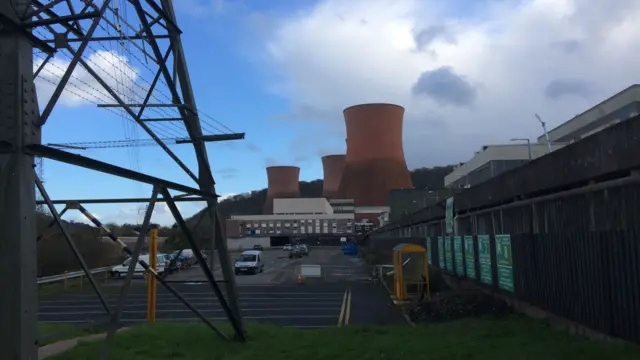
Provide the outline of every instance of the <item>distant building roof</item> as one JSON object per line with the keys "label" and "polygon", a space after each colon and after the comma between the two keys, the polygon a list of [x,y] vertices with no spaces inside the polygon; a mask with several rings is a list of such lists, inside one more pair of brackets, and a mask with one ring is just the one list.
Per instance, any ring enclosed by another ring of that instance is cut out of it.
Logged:
{"label": "distant building roof", "polygon": [[[638,115],[638,105],[640,105],[640,84],[634,84],[578,115],[547,132],[551,142],[569,142],[580,138],[596,131],[604,127],[611,122],[621,121]],[[543,134],[537,138],[538,143],[546,143],[545,135]]]}

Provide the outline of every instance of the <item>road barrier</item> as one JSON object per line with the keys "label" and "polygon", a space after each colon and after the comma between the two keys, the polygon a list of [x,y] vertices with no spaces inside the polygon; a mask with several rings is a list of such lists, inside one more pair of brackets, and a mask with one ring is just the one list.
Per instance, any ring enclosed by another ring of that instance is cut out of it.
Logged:
{"label": "road barrier", "polygon": [[[61,281],[65,281],[69,279],[75,278],[82,277],[86,275],[82,269],[78,271],[66,272],[62,273],[62,274],[38,278],[37,283],[42,284],[51,283]],[[99,273],[106,272],[108,273],[113,266],[92,269],[89,271],[93,274]]]}
{"label": "road barrier", "polygon": [[321,277],[322,275],[322,270],[320,265],[300,265],[300,275],[304,277]]}

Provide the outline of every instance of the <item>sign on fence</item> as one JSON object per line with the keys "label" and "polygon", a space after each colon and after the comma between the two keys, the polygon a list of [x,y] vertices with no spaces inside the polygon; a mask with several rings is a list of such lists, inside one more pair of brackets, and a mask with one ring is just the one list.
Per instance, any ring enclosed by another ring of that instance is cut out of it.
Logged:
{"label": "sign on fence", "polygon": [[467,277],[474,279],[476,279],[475,260],[473,237],[471,236],[464,236],[464,242],[466,270]]}
{"label": "sign on fence", "polygon": [[511,247],[511,240],[509,234],[502,234],[500,235],[495,235],[497,267],[497,272],[499,288],[507,291],[514,292],[513,265]]}
{"label": "sign on fence", "polygon": [[451,240],[451,236],[447,236],[444,238],[445,246],[445,254],[446,270],[451,273],[453,273],[453,256]]}
{"label": "sign on fence", "polygon": [[438,252],[439,268],[441,269],[445,269],[445,253],[443,241],[443,237],[438,237]]}
{"label": "sign on fence", "polygon": [[454,199],[455,198],[451,197],[446,200],[446,210],[445,214],[446,218],[445,220],[446,228],[446,233],[448,234],[452,234],[453,232],[453,219],[454,215],[453,206],[453,201]]}
{"label": "sign on fence", "polygon": [[487,235],[478,235],[478,247],[480,270],[480,281],[491,286],[493,283],[491,268],[492,267],[491,262],[490,241],[490,237]]}
{"label": "sign on fence", "polygon": [[464,276],[463,250],[462,244],[462,240],[461,236],[454,236],[454,248],[455,264],[456,274],[459,276]]}
{"label": "sign on fence", "polygon": [[431,238],[428,236],[426,236],[426,245],[428,264],[431,265],[432,265],[432,261],[431,244]]}

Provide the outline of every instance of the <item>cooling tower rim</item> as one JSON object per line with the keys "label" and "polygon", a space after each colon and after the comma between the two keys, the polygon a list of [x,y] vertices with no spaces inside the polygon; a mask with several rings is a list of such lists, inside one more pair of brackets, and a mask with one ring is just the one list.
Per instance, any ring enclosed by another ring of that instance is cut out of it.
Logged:
{"label": "cooling tower rim", "polygon": [[330,158],[342,157],[346,157],[346,154],[328,154],[330,155],[325,155],[321,157],[321,159]]}
{"label": "cooling tower rim", "polygon": [[400,108],[403,112],[405,109],[403,106],[391,103],[365,103],[363,104],[353,105],[348,107],[343,110],[343,113],[347,113],[346,112],[355,108],[362,107],[384,106],[387,107],[395,107]]}
{"label": "cooling tower rim", "polygon": [[300,167],[298,166],[290,166],[282,165],[278,165],[276,166],[270,166],[266,167],[267,171],[269,169],[295,169],[300,170]]}

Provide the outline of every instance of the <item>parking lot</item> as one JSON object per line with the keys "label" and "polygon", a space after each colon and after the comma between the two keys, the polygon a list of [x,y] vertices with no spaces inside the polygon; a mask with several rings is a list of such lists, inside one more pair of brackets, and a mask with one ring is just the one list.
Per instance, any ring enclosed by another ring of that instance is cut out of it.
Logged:
{"label": "parking lot", "polygon": [[[289,259],[286,252],[276,250],[264,251],[265,270],[261,274],[236,276],[242,314],[246,321],[268,322],[275,325],[306,328],[337,326],[340,319],[343,326],[351,324],[383,324],[402,321],[397,309],[392,305],[384,289],[370,281],[367,267],[358,259],[342,255],[338,249],[312,249],[309,255],[299,259]],[[100,322],[106,320],[105,312],[94,293],[42,296],[39,300],[39,322],[77,323]],[[225,314],[214,295],[209,284],[205,283],[202,272],[197,265],[168,277],[181,294],[206,316],[214,320],[226,320]],[[159,286],[157,301],[156,317],[158,321],[194,321],[198,318],[172,295]],[[143,286],[131,289],[122,317],[124,324],[146,321],[147,296]],[[298,283],[299,266],[304,264],[321,265],[324,269],[322,278],[303,279],[302,284]],[[115,307],[118,294],[108,294],[108,302]],[[222,279],[221,270],[215,270],[216,278]]]}
{"label": "parking lot", "polygon": [[[236,276],[236,283],[239,285],[251,285],[272,284],[276,274],[281,271],[302,260],[303,259],[288,259],[288,253],[279,249],[265,250],[261,255],[264,263],[264,272],[254,275],[240,275]],[[196,264],[189,268],[181,270],[167,277],[167,279],[173,282],[193,282],[206,281],[204,274],[199,265]],[[214,276],[220,279],[223,275],[218,263],[215,267]],[[232,264],[239,255],[239,252],[230,254]]]}

